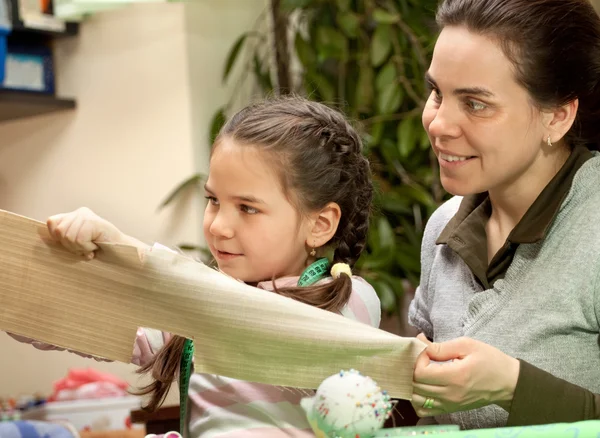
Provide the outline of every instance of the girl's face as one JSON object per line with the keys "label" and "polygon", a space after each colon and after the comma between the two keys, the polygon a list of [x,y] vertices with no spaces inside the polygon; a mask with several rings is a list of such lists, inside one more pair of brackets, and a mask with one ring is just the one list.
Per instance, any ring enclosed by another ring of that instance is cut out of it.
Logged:
{"label": "girl's face", "polygon": [[441,183],[447,191],[456,196],[495,191],[516,194],[536,180],[538,175],[543,172],[548,161],[543,159],[544,141],[548,134],[542,122],[542,113],[534,107],[527,91],[516,81],[513,66],[498,44],[486,36],[472,33],[461,27],[446,27],[442,31],[436,44],[427,80],[432,90],[422,115],[422,120],[440,165]]}
{"label": "girl's face", "polygon": [[223,138],[212,154],[205,190],[208,201],[205,212],[203,226],[205,239],[220,269],[229,275],[244,282],[253,283],[286,276],[300,275],[305,267],[308,258],[306,242],[310,225],[289,201],[283,191],[277,174],[258,147],[240,146],[228,138]]}

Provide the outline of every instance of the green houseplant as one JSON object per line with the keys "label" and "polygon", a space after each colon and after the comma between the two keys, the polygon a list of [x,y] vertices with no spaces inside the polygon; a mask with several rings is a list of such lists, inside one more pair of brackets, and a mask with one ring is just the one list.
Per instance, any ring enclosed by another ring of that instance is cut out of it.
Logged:
{"label": "green houseplant", "polygon": [[[367,155],[373,166],[377,194],[367,248],[357,265],[358,272],[373,285],[380,297],[384,312],[402,317],[402,300],[406,289],[418,285],[420,270],[420,245],[425,222],[444,197],[438,178],[437,161],[431,151],[429,141],[421,125],[420,115],[426,96],[423,81],[435,38],[433,23],[436,0],[271,0],[262,18],[270,20],[270,26],[259,23],[256,28],[241,35],[230,49],[223,75],[224,81],[237,80],[237,86],[250,78],[257,90],[257,95],[269,95],[292,92],[337,106],[356,122],[363,135]],[[216,112],[211,123],[209,145],[224,122],[229,109],[229,103]],[[176,188],[163,205],[169,204],[185,187],[199,184],[203,175],[194,175]],[[235,64],[240,64],[242,73],[236,78],[231,75]],[[184,245],[185,249],[199,249]]]}

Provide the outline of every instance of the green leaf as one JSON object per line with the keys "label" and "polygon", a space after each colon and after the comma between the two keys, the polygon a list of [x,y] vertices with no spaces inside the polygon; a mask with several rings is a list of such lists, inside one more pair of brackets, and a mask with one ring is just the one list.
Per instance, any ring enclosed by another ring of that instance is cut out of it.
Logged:
{"label": "green leaf", "polygon": [[396,257],[397,262],[404,270],[414,272],[420,272],[420,256],[417,254],[411,254],[405,250],[403,251],[399,248],[396,253]]}
{"label": "green leaf", "polygon": [[326,77],[318,73],[312,72],[307,72],[306,74],[307,90],[309,95],[315,90],[311,90],[311,86],[314,87],[320,96],[320,100],[331,102],[335,100],[336,93],[334,85],[331,84]]}
{"label": "green leaf", "polygon": [[406,197],[419,204],[431,207],[437,207],[437,205],[431,194],[423,188],[417,185],[402,185],[395,188],[395,190],[398,194]]}
{"label": "green leaf", "polygon": [[378,276],[384,281],[388,283],[393,289],[395,294],[398,299],[402,299],[404,292],[404,288],[403,279],[389,274],[386,272],[377,272]]}
{"label": "green leaf", "polygon": [[295,39],[295,49],[298,57],[301,63],[305,69],[314,69],[317,62],[317,58],[313,48],[311,46],[308,41],[303,38],[300,33],[297,33]]}
{"label": "green leaf", "polygon": [[365,113],[370,111],[374,100],[374,72],[370,65],[365,64],[360,67],[358,78],[357,89],[355,97],[355,106],[358,111]]}
{"label": "green leaf", "polygon": [[384,130],[384,122],[373,123],[369,132],[366,137],[366,142],[370,148],[376,146],[380,143]]}
{"label": "green leaf", "polygon": [[[367,243],[372,253],[380,253],[380,244],[379,231],[378,227],[370,226],[368,230],[367,237]],[[364,257],[366,258],[370,258],[373,256],[370,254]]]}
{"label": "green leaf", "polygon": [[400,18],[399,14],[394,14],[380,8],[376,8],[373,12],[373,18],[377,23],[382,24],[393,24],[398,22]]}
{"label": "green leaf", "polygon": [[418,231],[417,230],[413,223],[411,223],[405,219],[400,218],[400,222],[402,226],[403,234],[407,239],[409,243],[417,249],[420,255],[421,242],[422,242],[423,233]]}
{"label": "green leaf", "polygon": [[348,52],[348,44],[345,36],[333,27],[322,26],[317,29],[316,40],[319,56],[320,59],[324,60],[329,58],[340,59],[346,59]]}
{"label": "green leaf", "polygon": [[378,114],[391,114],[396,112],[400,106],[402,102],[404,95],[403,89],[399,85],[397,82],[391,82],[386,85],[378,94],[377,104]]}
{"label": "green leaf", "polygon": [[380,147],[381,153],[383,156],[387,165],[390,166],[394,161],[399,159],[398,155],[398,151],[396,143],[388,137],[382,139]]}
{"label": "green leaf", "polygon": [[399,0],[400,7],[403,14],[408,14],[409,10],[409,6],[407,1],[405,0]]}
{"label": "green leaf", "polygon": [[413,289],[415,289],[419,286],[420,282],[420,271],[415,273],[409,272],[406,273],[406,278]]}
{"label": "green leaf", "polygon": [[[403,31],[399,30],[396,33],[396,37],[398,41],[401,52],[404,53],[407,51],[412,50],[412,46],[409,45],[409,41],[406,35]],[[414,60],[416,58],[412,57],[409,57],[410,60]]]}
{"label": "green leaf", "polygon": [[398,124],[397,133],[398,149],[401,157],[408,157],[415,148],[417,141],[414,128],[414,120],[411,118],[405,118]]}
{"label": "green leaf", "polygon": [[209,145],[212,145],[214,142],[221,129],[226,122],[226,116],[223,108],[219,108],[214,115],[210,123],[209,140]]}
{"label": "green leaf", "polygon": [[413,202],[407,197],[401,194],[395,192],[388,192],[382,194],[379,202],[381,209],[387,212],[395,214],[412,214],[412,210],[411,206]]}
{"label": "green leaf", "polygon": [[198,188],[200,184],[206,177],[202,174],[195,174],[190,177],[178,185],[165,199],[159,206],[159,210],[170,204],[176,198],[182,193],[188,189],[194,187]]}
{"label": "green leaf", "polygon": [[427,150],[431,147],[431,143],[428,136],[427,132],[422,128],[420,132],[420,148],[423,150]]}
{"label": "green leaf", "polygon": [[349,10],[351,6],[351,0],[336,0],[336,2],[337,6],[340,11],[345,12]]}
{"label": "green leaf", "polygon": [[281,5],[282,10],[289,12],[293,11],[293,10],[301,8],[305,8],[309,6],[313,3],[313,0],[282,0]]}
{"label": "green leaf", "polygon": [[258,84],[262,89],[265,94],[273,89],[273,87],[268,67],[265,71],[257,54],[255,54],[253,58],[253,70]]}
{"label": "green leaf", "polygon": [[369,229],[367,240],[372,253],[370,259],[371,264],[375,261],[378,263],[386,264],[393,260],[394,256],[395,238],[395,233],[388,220],[384,215],[378,215]]}
{"label": "green leaf", "polygon": [[383,281],[373,281],[372,285],[376,292],[381,302],[382,309],[388,312],[393,311],[396,307],[396,295],[393,289],[387,282]]}
{"label": "green leaf", "polygon": [[377,67],[381,65],[386,61],[390,54],[392,49],[392,43],[391,39],[392,35],[391,29],[389,25],[379,25],[376,29],[371,39],[370,54],[371,62],[374,67]]}
{"label": "green leaf", "polygon": [[365,254],[362,263],[361,267],[365,270],[376,271],[376,270],[387,269],[395,262],[395,253],[392,251],[380,251],[369,254]]}
{"label": "green leaf", "polygon": [[226,81],[235,63],[243,45],[248,36],[256,33],[254,32],[246,32],[240,36],[235,42],[229,52],[227,57],[223,74],[223,81]]}
{"label": "green leaf", "polygon": [[378,91],[383,89],[391,83],[397,81],[398,76],[396,66],[394,62],[390,60],[381,68],[377,74],[375,81],[375,86]]}
{"label": "green leaf", "polygon": [[385,216],[380,216],[377,221],[379,240],[379,247],[383,249],[384,248],[394,248],[395,244],[395,234],[388,220]]}
{"label": "green leaf", "polygon": [[360,19],[358,15],[354,13],[350,12],[346,12],[339,15],[338,20],[339,26],[346,36],[353,39],[358,37],[360,28]]}

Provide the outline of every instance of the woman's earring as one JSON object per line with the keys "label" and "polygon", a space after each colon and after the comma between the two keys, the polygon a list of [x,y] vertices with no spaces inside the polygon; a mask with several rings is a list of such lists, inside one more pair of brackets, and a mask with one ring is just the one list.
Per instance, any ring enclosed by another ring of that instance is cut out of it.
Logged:
{"label": "woman's earring", "polygon": [[553,145],[553,143],[552,143],[550,135],[547,138],[547,143],[549,147],[552,147]]}
{"label": "woman's earring", "polygon": [[311,257],[315,257],[316,255],[316,248],[315,250],[314,246],[309,254]]}

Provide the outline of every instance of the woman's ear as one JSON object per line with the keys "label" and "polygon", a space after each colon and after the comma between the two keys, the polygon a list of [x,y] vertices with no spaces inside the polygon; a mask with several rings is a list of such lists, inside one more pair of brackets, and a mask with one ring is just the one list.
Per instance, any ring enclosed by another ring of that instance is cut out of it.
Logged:
{"label": "woman's ear", "polygon": [[549,137],[551,143],[558,143],[567,133],[571,128],[576,118],[579,104],[578,99],[574,99],[574,100],[553,110],[544,111],[544,124],[548,131],[543,140],[546,143]]}
{"label": "woman's ear", "polygon": [[336,232],[341,218],[341,210],[338,204],[334,202],[330,202],[321,210],[310,215],[311,222],[306,239],[306,241],[309,246],[317,248],[325,245],[332,239]]}

